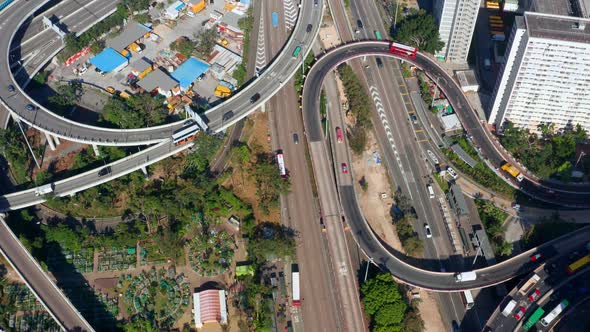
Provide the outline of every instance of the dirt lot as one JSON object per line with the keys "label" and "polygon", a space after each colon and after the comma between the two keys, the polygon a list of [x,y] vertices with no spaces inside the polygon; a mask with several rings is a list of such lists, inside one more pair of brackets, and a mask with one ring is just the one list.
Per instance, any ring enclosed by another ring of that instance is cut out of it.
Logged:
{"label": "dirt lot", "polygon": [[446,331],[446,329],[439,310],[438,305],[432,293],[420,289],[421,300],[418,306],[419,311],[425,324],[424,332],[433,332]]}

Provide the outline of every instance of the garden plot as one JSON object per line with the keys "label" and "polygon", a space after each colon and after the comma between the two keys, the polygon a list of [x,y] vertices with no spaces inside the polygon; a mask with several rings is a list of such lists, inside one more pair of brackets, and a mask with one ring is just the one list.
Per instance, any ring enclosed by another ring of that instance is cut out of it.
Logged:
{"label": "garden plot", "polygon": [[189,259],[191,268],[200,275],[206,276],[210,276],[222,274],[230,267],[236,245],[233,236],[222,230],[211,229],[207,231],[204,230],[196,235],[191,241],[189,247]]}
{"label": "garden plot", "polygon": [[21,284],[8,284],[3,288],[2,305],[5,308],[1,315],[3,319],[13,331],[60,331],[58,326],[50,315],[45,311],[43,307],[25,285]]}
{"label": "garden plot", "polygon": [[50,270],[56,272],[71,271],[72,266],[76,272],[82,273],[93,272],[93,260],[94,250],[93,248],[87,249],[82,249],[78,251],[64,250],[58,247],[49,248],[48,252],[47,263]]}
{"label": "garden plot", "polygon": [[175,323],[185,312],[189,306],[191,301],[191,291],[188,279],[182,274],[177,275],[174,267],[156,270],[154,267],[148,271],[143,271],[139,276],[133,277],[130,275],[121,276],[118,284],[116,288],[123,299],[123,310],[132,320],[134,315],[150,321],[155,328],[164,329],[172,327]]}
{"label": "garden plot", "polygon": [[112,248],[99,253],[98,260],[98,271],[102,272],[103,271],[124,270],[136,268],[137,259],[136,252],[136,248],[132,247],[127,249],[122,249]]}

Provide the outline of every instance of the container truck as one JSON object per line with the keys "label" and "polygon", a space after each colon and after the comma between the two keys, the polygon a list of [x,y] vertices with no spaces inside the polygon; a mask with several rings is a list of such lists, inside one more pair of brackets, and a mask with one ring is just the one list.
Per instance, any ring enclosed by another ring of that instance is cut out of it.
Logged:
{"label": "container truck", "polygon": [[520,182],[524,179],[524,176],[519,172],[517,168],[510,164],[506,162],[501,167],[501,169],[505,171],[515,178]]}
{"label": "container truck", "polygon": [[43,185],[36,188],[35,191],[35,196],[39,197],[40,196],[48,194],[53,192],[53,183],[48,184],[44,185]]}
{"label": "container truck", "polygon": [[523,284],[518,291],[521,295],[526,295],[531,289],[540,279],[540,277],[536,274],[535,274],[530,278]]}
{"label": "container truck", "polygon": [[467,272],[455,273],[455,281],[458,282],[463,282],[476,280],[477,276],[475,271],[471,271]]}

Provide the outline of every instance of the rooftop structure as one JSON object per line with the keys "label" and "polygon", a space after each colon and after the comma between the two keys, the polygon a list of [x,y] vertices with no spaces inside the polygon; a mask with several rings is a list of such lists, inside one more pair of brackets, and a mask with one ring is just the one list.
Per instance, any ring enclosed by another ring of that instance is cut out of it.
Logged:
{"label": "rooftop structure", "polygon": [[456,131],[461,129],[462,127],[459,119],[456,114],[448,114],[450,115],[445,115],[440,117],[443,127],[444,131],[447,132]]}
{"label": "rooftop structure", "polygon": [[193,312],[196,328],[202,328],[205,323],[216,322],[223,324],[227,324],[227,312],[225,292],[224,290],[211,289],[193,293],[193,303],[194,305]]}
{"label": "rooftop structure", "polygon": [[473,168],[477,165],[477,161],[474,160],[461,146],[457,144],[453,144],[452,146],[451,144],[451,148],[455,154],[457,154],[461,160],[462,160],[468,165]]}
{"label": "rooftop structure", "polygon": [[144,58],[142,57],[140,58],[138,58],[130,63],[130,66],[135,70],[139,72],[143,72],[144,71],[152,66],[153,65]]}
{"label": "rooftop structure", "polygon": [[165,72],[158,68],[146,75],[144,79],[140,80],[137,84],[147,92],[151,92],[158,89],[158,92],[168,97],[171,95],[171,91],[177,86],[178,86],[178,82],[172,78]]}
{"label": "rooftop structure", "polygon": [[502,68],[494,90],[494,99],[488,121],[493,124],[500,130],[507,120],[519,127],[537,131],[540,124],[554,124],[557,130],[578,124],[590,131],[590,89],[586,89],[590,82],[590,78],[587,74],[590,70],[590,19],[526,12],[524,17],[516,17],[514,26],[508,42],[506,61]]}
{"label": "rooftop structure", "polygon": [[438,57],[456,63],[462,63],[466,62],[467,57],[478,13],[481,0],[435,0],[434,7],[434,16],[439,26],[439,32],[440,38],[445,44],[442,50],[436,54]]}
{"label": "rooftop structure", "polygon": [[223,33],[227,34],[234,38],[243,38],[243,31],[239,27],[238,21],[243,17],[233,12],[229,12],[222,16],[221,20],[218,24],[218,30]]}
{"label": "rooftop structure", "polygon": [[526,11],[549,14],[567,16],[580,16],[578,5],[577,6],[576,2],[581,0],[524,0],[524,10]]}
{"label": "rooftop structure", "polygon": [[144,36],[153,29],[141,24],[134,21],[131,21],[124,27],[122,32],[117,36],[113,38],[106,41],[106,47],[110,47],[119,52],[120,52],[134,42],[135,42]]}
{"label": "rooftop structure", "polygon": [[479,83],[473,70],[467,70],[463,71],[457,71],[456,74],[458,80],[460,85],[463,92],[477,92],[479,89]]}
{"label": "rooftop structure", "polygon": [[104,72],[110,72],[115,71],[115,72],[119,71],[128,65],[128,59],[113,49],[111,48],[106,48],[100,53],[95,56],[89,60],[91,64],[95,65],[98,69]]}
{"label": "rooftop structure", "polygon": [[200,76],[207,72],[210,66],[210,65],[204,62],[193,57],[191,57],[179,66],[171,75],[174,79],[180,83],[180,87],[185,90]]}
{"label": "rooftop structure", "polygon": [[173,3],[168,7],[167,8],[165,14],[167,18],[174,19],[178,18],[179,16],[180,10],[181,10],[187,5],[183,2],[181,1],[177,1]]}
{"label": "rooftop structure", "polygon": [[451,208],[456,215],[460,216],[469,215],[469,210],[461,189],[457,184],[452,184],[449,189],[449,192],[447,193],[447,197],[450,204]]}
{"label": "rooftop structure", "polygon": [[206,61],[215,67],[215,71],[214,75],[218,80],[224,79],[225,76],[231,75],[236,67],[242,62],[242,58],[240,55],[233,52],[219,45],[215,45],[212,53],[210,58]]}

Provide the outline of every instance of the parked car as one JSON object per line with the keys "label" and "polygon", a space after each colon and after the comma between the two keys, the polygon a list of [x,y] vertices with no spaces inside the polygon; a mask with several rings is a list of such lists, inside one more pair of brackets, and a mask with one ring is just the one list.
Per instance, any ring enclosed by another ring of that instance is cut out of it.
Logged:
{"label": "parked car", "polygon": [[411,115],[411,119],[413,124],[418,124],[418,120],[415,114],[413,115]]}
{"label": "parked car", "polygon": [[10,92],[14,92],[15,90],[15,89],[14,85],[9,85],[8,87],[8,91]]}
{"label": "parked car", "polygon": [[27,104],[25,107],[26,110],[29,111],[33,111],[35,110],[35,106],[31,104]]}
{"label": "parked car", "polygon": [[343,175],[344,174],[348,174],[348,170],[347,165],[346,163],[342,163],[341,166]]}
{"label": "parked car", "polygon": [[453,179],[457,179],[458,178],[458,174],[455,172],[453,168],[449,167],[447,167],[447,172]]}

